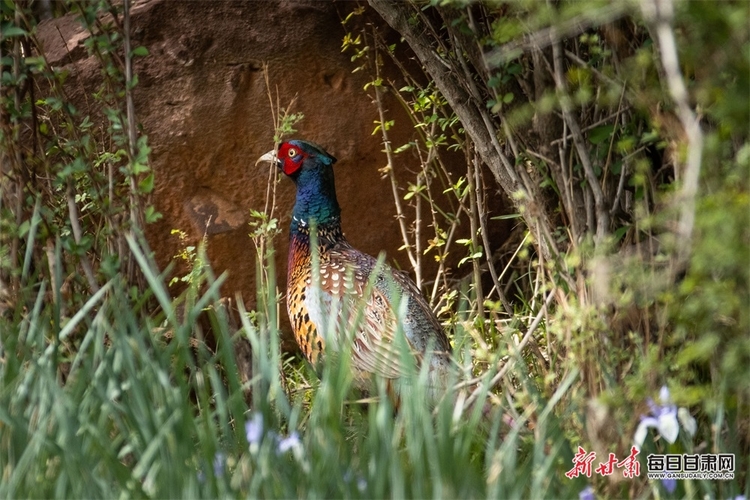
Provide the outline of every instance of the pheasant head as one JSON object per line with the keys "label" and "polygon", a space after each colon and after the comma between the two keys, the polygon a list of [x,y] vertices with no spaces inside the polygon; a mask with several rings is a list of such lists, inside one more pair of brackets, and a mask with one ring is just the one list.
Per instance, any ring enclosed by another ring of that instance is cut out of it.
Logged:
{"label": "pheasant head", "polygon": [[297,188],[296,202],[293,211],[292,232],[309,227],[311,223],[321,227],[339,224],[341,211],[336,196],[334,181],[333,165],[336,159],[314,143],[298,140],[289,140],[281,144],[276,151],[271,151],[262,156],[258,161],[269,161],[275,163],[279,169],[295,183]]}

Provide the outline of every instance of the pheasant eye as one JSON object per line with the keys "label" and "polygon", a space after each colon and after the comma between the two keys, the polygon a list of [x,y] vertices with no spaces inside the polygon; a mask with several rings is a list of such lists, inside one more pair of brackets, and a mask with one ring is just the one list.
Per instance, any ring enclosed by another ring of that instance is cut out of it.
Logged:
{"label": "pheasant eye", "polygon": [[288,155],[291,159],[292,158],[296,156],[297,156],[297,152],[295,148],[290,148],[288,151]]}

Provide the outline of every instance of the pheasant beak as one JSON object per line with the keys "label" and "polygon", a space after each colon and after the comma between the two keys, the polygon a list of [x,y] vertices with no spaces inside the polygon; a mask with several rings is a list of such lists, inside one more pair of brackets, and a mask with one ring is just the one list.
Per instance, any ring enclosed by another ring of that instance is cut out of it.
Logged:
{"label": "pheasant beak", "polygon": [[262,155],[255,163],[256,167],[260,162],[274,163],[277,167],[281,168],[281,163],[276,154],[276,150],[274,149]]}

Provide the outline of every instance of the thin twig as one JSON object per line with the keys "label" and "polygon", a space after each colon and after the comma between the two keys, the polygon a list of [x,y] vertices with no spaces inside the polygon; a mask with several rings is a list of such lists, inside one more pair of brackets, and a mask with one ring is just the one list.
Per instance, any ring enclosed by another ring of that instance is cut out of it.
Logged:
{"label": "thin twig", "polygon": [[[618,108],[618,111],[607,116],[581,129],[581,132],[587,132],[616,118],[621,114],[631,109],[631,105],[627,105],[622,108]],[[556,145],[560,144],[565,141],[573,139],[573,134],[567,134],[567,135],[558,139],[551,141],[550,145]]]}
{"label": "thin twig", "polygon": [[568,20],[559,22],[552,26],[538,30],[517,40],[505,44],[489,52],[485,56],[489,68],[497,67],[533,48],[542,48],[558,42],[563,39],[574,36],[585,31],[591,27],[613,22],[627,13],[627,2],[610,4],[598,10],[592,10]]}
{"label": "thin twig", "polygon": [[585,68],[589,70],[601,80],[604,82],[614,86],[618,86],[625,87],[624,82],[618,81],[613,79],[602,73],[597,69],[593,66],[590,65],[585,61],[569,50],[565,50],[564,53],[567,57],[580,66]]}
{"label": "thin twig", "polygon": [[623,159],[617,190],[610,211],[610,216],[614,217],[617,212],[618,205],[620,204],[620,200],[623,192],[624,191],[625,181],[627,174],[629,162]]}
{"label": "thin twig", "polygon": [[[523,165],[518,165],[514,168],[499,142],[495,128],[486,108],[478,106],[477,110],[490,136],[490,140],[508,175],[517,185],[522,186],[526,196],[533,200],[537,198],[535,186]],[[532,228],[540,226],[540,230],[547,238],[538,240],[540,253],[551,254],[556,257],[559,253],[555,241],[551,236],[547,217],[538,210],[531,210],[529,214],[523,216],[528,217],[528,225]],[[462,86],[473,96],[475,102],[482,102],[483,100],[464,58],[456,40],[454,44],[457,48],[454,53],[463,70]],[[501,123],[510,142],[515,146],[510,129],[505,122],[504,117],[500,114]],[[517,148],[513,147],[514,155]],[[489,164],[485,158],[485,163]]]}
{"label": "thin twig", "polygon": [[680,255],[679,260],[684,261],[689,253],[695,219],[695,209],[703,150],[703,135],[699,119],[688,103],[688,92],[681,72],[672,23],[674,14],[672,0],[642,0],[641,7],[645,17],[654,24],[661,60],[670,94],[677,107],[677,114],[687,137],[687,158],[679,200],[681,208],[678,231]]}
{"label": "thin twig", "polygon": [[572,235],[570,241],[573,247],[577,246],[581,232],[579,225],[579,220],[577,213],[576,197],[574,193],[575,187],[573,180],[572,168],[568,168],[571,162],[566,162],[567,140],[564,140],[562,145],[558,145],[558,153],[560,160],[560,174],[563,180],[562,193],[563,191],[563,199],[569,218]]}
{"label": "thin twig", "polygon": [[[70,221],[73,234],[76,245],[80,245],[82,238],[82,231],[79,218],[72,181],[68,179],[66,194]],[[89,284],[92,294],[99,291],[99,287],[95,277],[91,263],[86,252],[82,252],[80,256],[81,264]]]}
{"label": "thin twig", "polygon": [[[478,162],[476,152],[471,159],[470,156],[473,148],[467,148],[466,152],[467,174],[468,189],[469,193],[470,209],[469,217],[471,234],[471,246],[470,251],[472,255],[471,259],[472,265],[475,296],[476,296],[477,317],[482,325],[484,324],[484,301],[481,278],[480,264],[479,259],[474,257],[479,246],[478,241],[479,226],[478,222],[479,214],[477,205],[476,178],[474,170],[478,168]],[[485,247],[484,251],[485,253],[489,250]]]}
{"label": "thin twig", "polygon": [[575,147],[584,170],[593,197],[596,210],[596,223],[595,242],[602,243],[609,230],[609,213],[605,204],[604,195],[593,168],[587,147],[584,142],[583,135],[578,122],[572,112],[572,103],[567,91],[567,84],[563,73],[562,60],[562,50],[559,41],[552,44],[553,54],[554,79],[559,95],[559,100],[564,119],[572,134]]}
{"label": "thin twig", "polygon": [[[423,158],[423,154],[418,142],[416,142],[415,147],[420,163],[422,169],[419,175],[424,179],[425,193],[424,195],[429,206],[432,208],[436,207],[432,192],[430,178],[428,170],[429,162],[433,161],[429,152],[427,160]],[[444,284],[447,290],[447,283],[445,275],[445,259],[446,251],[445,247],[434,246],[435,250],[438,254],[439,265],[434,278],[432,291],[430,298],[429,303],[434,306],[439,284],[442,276]],[[431,209],[429,212],[432,218],[432,225],[435,231],[435,238],[439,238],[439,225],[437,219],[437,210]],[[422,192],[420,191],[417,196],[421,198]],[[457,221],[453,221],[454,228]],[[418,249],[420,256],[422,251]]]}
{"label": "thin twig", "polygon": [[[531,339],[533,334],[539,325],[546,312],[547,308],[551,302],[555,292],[553,288],[548,294],[540,310],[532,322],[524,336],[517,346],[515,346],[514,351],[519,354],[524,349]],[[502,379],[515,364],[516,357],[509,357],[504,365],[493,377],[488,384],[487,389],[491,389]],[[480,392],[484,389],[483,385],[479,385],[466,400],[466,406],[470,406],[479,396]],[[484,377],[457,384],[456,389],[481,382]]]}
{"label": "thin twig", "polygon": [[[375,93],[376,101],[380,122],[380,128],[384,147],[384,151],[388,162],[386,168],[391,184],[395,207],[397,213],[396,215],[405,249],[410,262],[415,272],[415,280],[417,287],[421,290],[421,283],[422,279],[420,266],[417,258],[414,253],[409,237],[400,196],[398,192],[398,186],[394,170],[394,162],[391,144],[387,131],[385,112],[381,96],[382,90],[380,85],[373,85]],[[378,62],[375,63],[376,73],[376,78],[380,79]]]}
{"label": "thin twig", "polygon": [[[12,142],[12,154],[8,154],[8,158],[12,158],[11,162],[13,170],[21,175],[22,179],[16,179],[15,186],[15,217],[16,227],[20,226],[22,218],[24,191],[24,173],[23,160],[20,148],[18,147],[20,135],[20,128],[19,119],[17,116],[9,120],[11,128]],[[22,56],[20,38],[15,36],[13,44],[13,74],[15,83],[20,80],[21,64],[21,60]],[[11,244],[10,256],[14,259],[19,255],[20,235],[15,231]],[[20,90],[16,87],[13,92],[15,109],[22,110]],[[15,5],[15,25],[20,27],[21,21],[21,7],[17,2]],[[20,276],[11,276],[12,282],[11,287],[15,292],[20,288]]]}
{"label": "thin twig", "polygon": [[488,214],[484,204],[483,178],[480,172],[478,158],[474,155],[474,174],[475,178],[474,183],[476,194],[476,202],[478,213],[478,218],[480,226],[479,230],[481,235],[484,247],[484,254],[486,258],[489,271],[493,281],[494,287],[506,312],[509,316],[513,316],[513,309],[504,293],[499,281],[492,257],[492,252],[489,239],[487,223],[487,218]]}
{"label": "thin twig", "polygon": [[617,130],[618,123],[622,112],[624,112],[623,107],[623,102],[625,95],[625,88],[623,87],[618,105],[618,107],[614,122],[613,132],[611,133],[609,145],[602,176],[603,180],[602,187],[603,191],[607,192],[607,182],[610,164],[611,164],[612,153]]}
{"label": "thin twig", "polygon": [[[125,71],[125,87],[126,115],[129,147],[128,152],[131,165],[136,161],[137,153],[137,138],[135,108],[132,92],[132,84],[133,76],[130,31],[130,0],[123,0],[123,24]],[[130,191],[129,195],[131,224],[130,231],[131,237],[135,237],[135,231],[140,231],[142,227],[140,217],[140,201],[135,174],[130,171],[129,176]],[[133,259],[128,259],[127,271],[129,279],[133,280],[136,267]]]}

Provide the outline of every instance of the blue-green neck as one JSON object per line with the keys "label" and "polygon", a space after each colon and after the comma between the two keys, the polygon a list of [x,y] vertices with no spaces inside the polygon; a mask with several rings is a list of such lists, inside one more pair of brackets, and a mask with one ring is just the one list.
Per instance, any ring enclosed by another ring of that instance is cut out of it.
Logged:
{"label": "blue-green neck", "polygon": [[291,228],[292,233],[300,232],[307,233],[312,223],[319,228],[340,225],[340,207],[337,201],[334,182],[333,169],[327,165],[318,164],[313,168],[304,168],[294,180],[297,186],[296,202],[293,211],[293,216]]}

